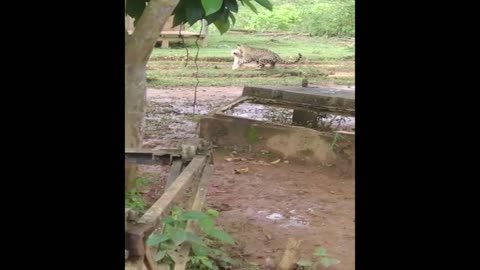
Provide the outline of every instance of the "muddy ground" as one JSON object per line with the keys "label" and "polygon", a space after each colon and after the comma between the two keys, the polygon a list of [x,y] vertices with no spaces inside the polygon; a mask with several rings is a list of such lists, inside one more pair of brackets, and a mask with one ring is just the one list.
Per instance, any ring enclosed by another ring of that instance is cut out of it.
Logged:
{"label": "muddy ground", "polygon": [[[246,260],[263,266],[267,257],[278,260],[281,256],[288,238],[293,237],[304,240],[301,250],[304,258],[309,258],[316,247],[325,247],[332,258],[339,259],[340,263],[328,269],[354,270],[355,252],[355,182],[353,178],[346,178],[338,174],[334,168],[320,166],[308,166],[284,160],[275,164],[268,163],[275,157],[258,154],[242,161],[226,161],[232,154],[219,149],[214,153],[215,173],[210,182],[207,198],[208,205],[220,211],[219,224],[234,237],[238,243],[238,254]],[[193,88],[168,88],[164,89],[148,89],[147,97],[149,101],[146,122],[145,143],[144,147],[149,148],[174,146],[187,137],[195,136],[198,116],[192,116]],[[242,87],[198,87],[196,113],[205,114],[218,107],[225,104],[241,95]],[[143,173],[155,180],[142,191],[147,203],[152,203],[162,194],[165,179],[168,173],[168,168],[159,166],[144,166]],[[241,174],[234,174],[234,169],[248,168],[248,172]]]}

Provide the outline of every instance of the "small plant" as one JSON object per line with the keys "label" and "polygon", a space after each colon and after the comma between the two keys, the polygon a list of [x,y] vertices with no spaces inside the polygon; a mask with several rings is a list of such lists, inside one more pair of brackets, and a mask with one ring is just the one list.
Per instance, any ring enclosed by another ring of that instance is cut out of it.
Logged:
{"label": "small plant", "polygon": [[[160,247],[155,257],[156,262],[166,263],[173,269],[180,245],[188,242],[191,246],[187,265],[187,269],[194,269],[198,270],[211,269],[222,269],[236,265],[238,262],[230,257],[227,253],[218,247],[218,243],[234,244],[235,242],[231,236],[223,230],[215,225],[215,218],[219,215],[216,210],[210,209],[205,212],[197,211],[184,211],[178,207],[173,209],[171,215],[165,217],[162,221],[165,226],[164,231],[160,234],[151,234],[146,243],[150,246]],[[201,231],[198,235],[192,232],[186,231],[186,225],[189,220],[196,221]]]}
{"label": "small plant", "polygon": [[343,136],[339,133],[335,133],[332,143],[330,147],[331,150],[335,150],[335,149],[337,146],[337,142],[341,140],[342,138],[343,140]]}
{"label": "small plant", "polygon": [[151,179],[145,178],[137,178],[135,182],[135,187],[134,187],[125,193],[125,207],[127,208],[131,208],[136,210],[141,211],[145,210],[146,206],[146,203],[141,196],[138,190],[150,182],[151,182]]}
{"label": "small plant", "polygon": [[315,250],[313,254],[316,258],[315,262],[310,259],[305,258],[301,259],[296,264],[300,266],[304,269],[317,269],[316,267],[319,263],[323,265],[324,267],[328,267],[332,265],[340,263],[340,261],[329,257],[325,248],[320,247],[316,249]]}

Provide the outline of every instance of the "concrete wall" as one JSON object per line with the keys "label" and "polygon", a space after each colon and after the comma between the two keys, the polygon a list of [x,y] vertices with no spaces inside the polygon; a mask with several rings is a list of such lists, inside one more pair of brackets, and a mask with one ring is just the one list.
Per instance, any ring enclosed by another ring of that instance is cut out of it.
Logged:
{"label": "concrete wall", "polygon": [[[203,117],[200,121],[199,130],[199,137],[209,140],[222,147],[256,151],[263,150],[267,150],[289,160],[296,160],[309,163],[318,164],[331,164],[349,168],[354,170],[355,166],[355,135],[350,133],[346,133],[338,135],[328,132],[321,132],[307,128],[292,126],[277,125],[249,119],[216,114]],[[337,135],[337,139],[334,148],[332,145],[335,139]]]}

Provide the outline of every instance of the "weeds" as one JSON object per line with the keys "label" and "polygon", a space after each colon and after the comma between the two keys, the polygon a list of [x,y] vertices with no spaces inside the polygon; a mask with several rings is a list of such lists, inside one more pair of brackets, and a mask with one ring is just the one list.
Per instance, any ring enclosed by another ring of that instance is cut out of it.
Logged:
{"label": "weeds", "polygon": [[[186,243],[190,244],[189,259],[188,257],[187,269],[195,270],[214,269],[225,269],[239,264],[239,262],[230,257],[227,252],[218,247],[218,244],[228,244],[232,245],[236,243],[231,236],[223,230],[215,225],[215,218],[219,215],[216,210],[210,209],[205,212],[197,211],[184,211],[178,207],[173,209],[171,215],[165,217],[162,221],[164,225],[164,229],[162,233],[158,234],[152,234],[147,241],[147,245],[158,247],[158,251],[155,256],[155,260],[160,263],[168,264],[172,270],[179,255],[179,248],[182,244]],[[198,225],[201,232],[197,234],[192,232],[186,231],[186,225],[188,221],[195,221]]]}

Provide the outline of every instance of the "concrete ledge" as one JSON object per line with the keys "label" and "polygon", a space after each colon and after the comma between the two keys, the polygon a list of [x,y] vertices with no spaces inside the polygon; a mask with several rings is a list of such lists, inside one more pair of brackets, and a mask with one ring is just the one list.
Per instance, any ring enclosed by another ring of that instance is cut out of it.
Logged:
{"label": "concrete ledge", "polygon": [[224,112],[246,101],[259,101],[276,100],[279,104],[286,100],[289,105],[294,104],[301,108],[301,103],[308,104],[308,107],[317,107],[328,106],[336,111],[342,110],[354,116],[354,93],[349,93],[350,97],[342,97],[343,93],[332,95],[313,93],[306,94],[297,89],[245,87],[243,95],[229,104],[214,111],[210,114],[201,118],[199,124],[199,137],[208,140],[221,147],[228,148],[234,148],[245,151],[254,151],[267,150],[289,160],[296,160],[312,164],[326,164],[337,165],[343,168],[348,168],[354,176],[355,165],[355,133],[343,131],[324,132],[304,127],[272,123],[226,114]]}

